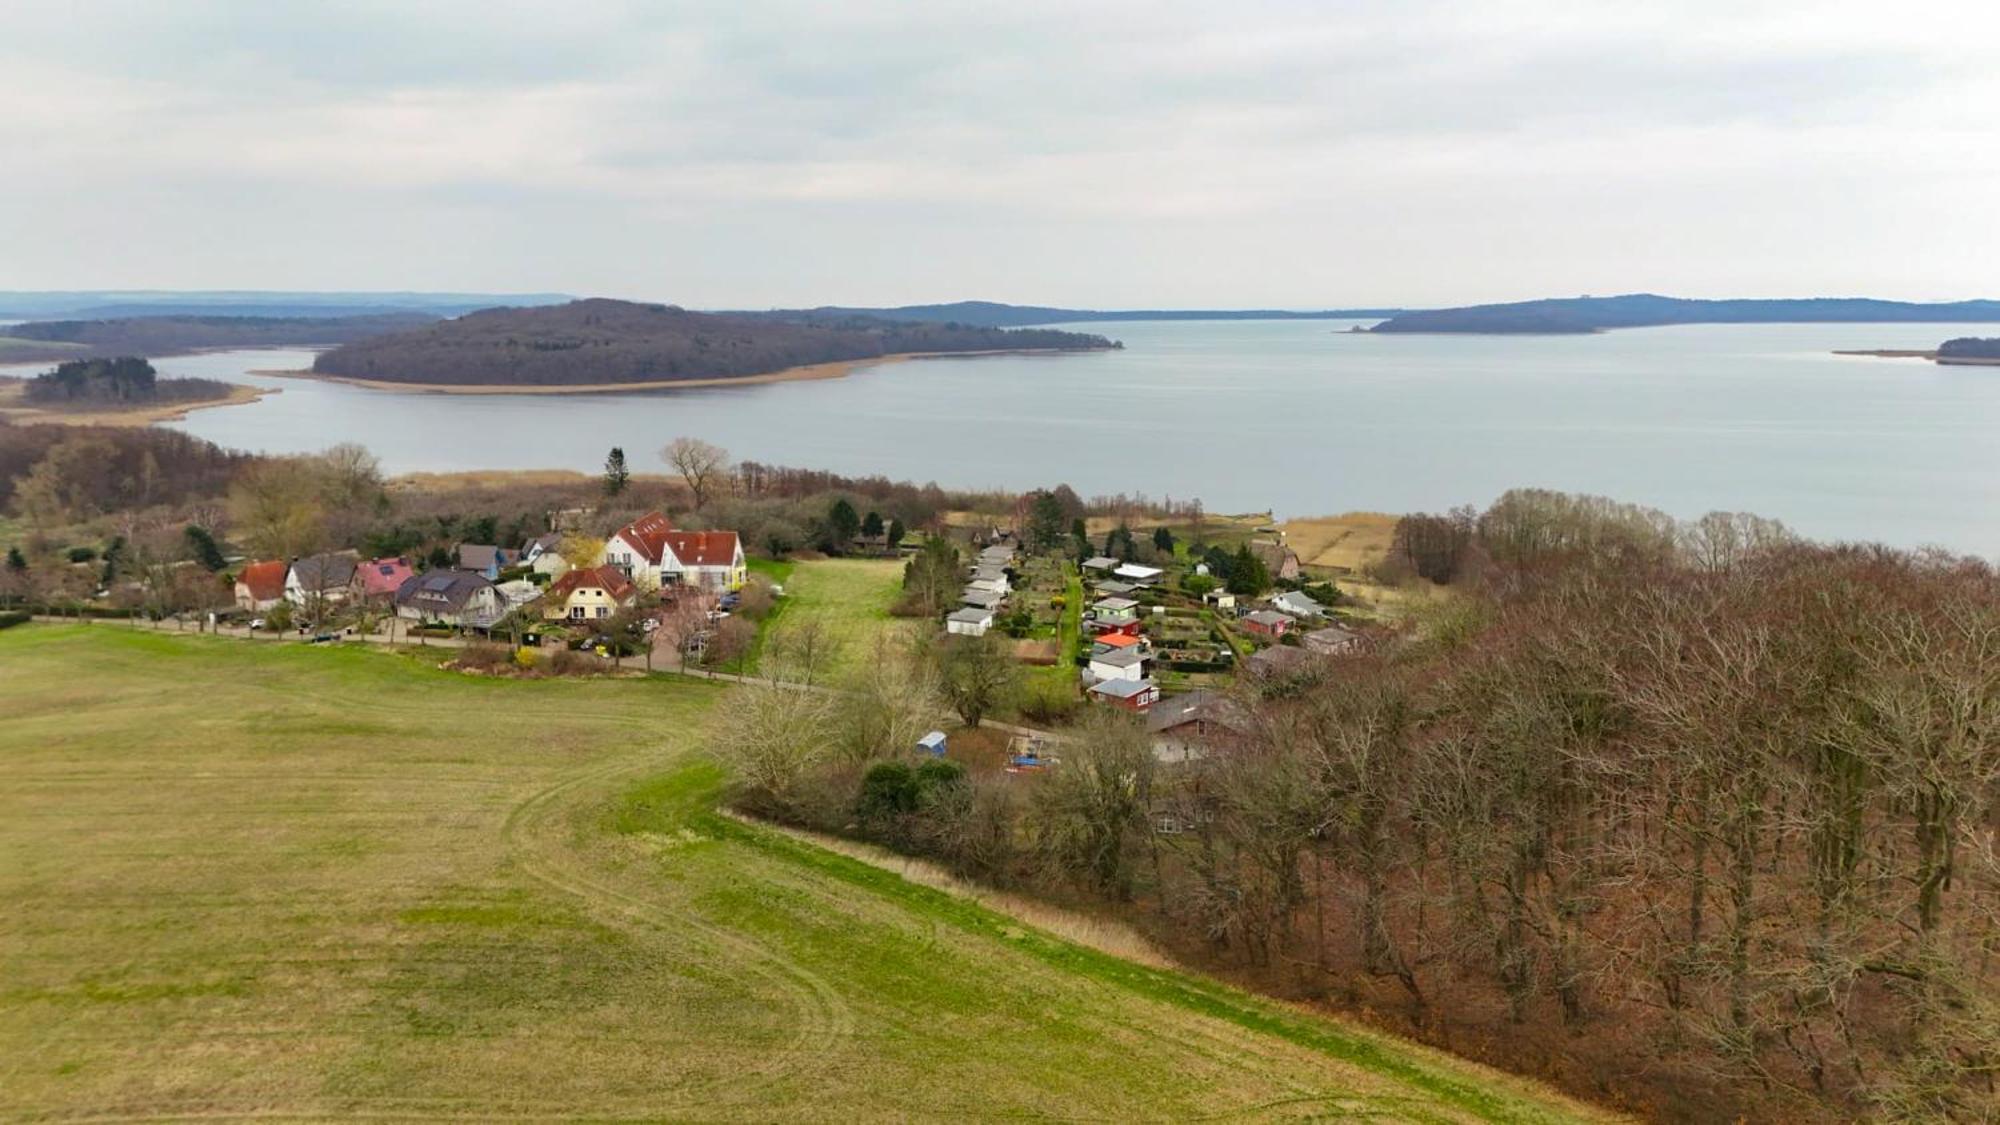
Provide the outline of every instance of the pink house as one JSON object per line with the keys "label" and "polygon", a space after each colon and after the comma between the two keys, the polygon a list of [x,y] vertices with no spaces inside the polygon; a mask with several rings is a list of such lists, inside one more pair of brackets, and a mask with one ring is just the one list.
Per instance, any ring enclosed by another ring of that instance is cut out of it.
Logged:
{"label": "pink house", "polygon": [[414,572],[407,559],[398,557],[368,560],[356,565],[353,581],[354,597],[369,601],[388,600],[394,597],[401,586]]}

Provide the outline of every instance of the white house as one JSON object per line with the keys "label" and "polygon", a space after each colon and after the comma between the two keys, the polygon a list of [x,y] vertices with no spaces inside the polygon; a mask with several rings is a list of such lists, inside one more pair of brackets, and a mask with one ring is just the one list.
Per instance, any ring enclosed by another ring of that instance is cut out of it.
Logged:
{"label": "white house", "polygon": [[397,615],[402,618],[461,627],[486,628],[498,621],[506,613],[494,584],[476,572],[455,570],[435,570],[409,578],[397,593],[395,600]]}
{"label": "white house", "polygon": [[570,569],[572,564],[561,554],[561,533],[551,532],[531,540],[523,551],[522,561],[528,564],[534,573],[555,577],[559,577]]}
{"label": "white house", "polygon": [[1304,593],[1296,591],[1286,591],[1269,599],[1272,607],[1291,616],[1315,618],[1324,616],[1326,612],[1325,607]]}
{"label": "white house", "polygon": [[287,572],[285,583],[285,599],[297,607],[305,608],[311,605],[323,607],[346,601],[351,589],[358,561],[354,554],[342,552],[313,555],[295,560]]}
{"label": "white house", "polygon": [[1005,577],[995,578],[976,578],[967,584],[967,589],[1003,595],[1008,594],[1010,587]]}
{"label": "white house", "polygon": [[968,607],[957,610],[946,617],[947,633],[959,635],[984,636],[993,625],[995,614],[989,609]]}
{"label": "white house", "polygon": [[1093,682],[1102,682],[1115,680],[1145,680],[1147,676],[1150,654],[1139,646],[1129,646],[1093,653],[1089,659],[1088,672]]}
{"label": "white house", "polygon": [[1133,563],[1118,565],[1112,573],[1116,578],[1141,585],[1149,585],[1159,580],[1164,572],[1161,568]]}
{"label": "white house", "polygon": [[1203,595],[1204,602],[1218,610],[1233,613],[1237,606],[1237,595],[1224,588],[1218,587],[1207,592]]}
{"label": "white house", "polygon": [[658,589],[663,585],[679,583],[711,590],[739,590],[747,580],[747,566],[738,535],[732,531],[677,531],[661,513],[652,512],[616,531],[606,544],[603,562],[618,567],[634,584],[644,589]]}

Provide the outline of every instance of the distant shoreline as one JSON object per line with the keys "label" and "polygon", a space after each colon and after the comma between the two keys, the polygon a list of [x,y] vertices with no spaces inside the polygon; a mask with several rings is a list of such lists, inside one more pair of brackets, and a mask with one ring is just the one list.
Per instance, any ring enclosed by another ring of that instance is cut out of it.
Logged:
{"label": "distant shoreline", "polygon": [[1090,354],[1107,349],[1026,348],[971,351],[896,353],[875,357],[797,366],[777,371],[740,376],[586,384],[445,384],[373,379],[326,374],[308,370],[252,370],[250,374],[341,383],[376,390],[426,394],[459,395],[536,395],[607,394],[765,384],[842,378],[865,368],[917,359],[942,359],[1007,355],[1063,355]]}
{"label": "distant shoreline", "polygon": [[144,426],[162,422],[182,421],[193,411],[246,404],[268,395],[283,393],[278,389],[230,383],[227,396],[203,401],[137,406],[127,409],[97,409],[73,411],[55,411],[37,407],[12,405],[19,401],[22,383],[8,384],[0,381],[0,416],[15,424],[48,424],[74,426]]}

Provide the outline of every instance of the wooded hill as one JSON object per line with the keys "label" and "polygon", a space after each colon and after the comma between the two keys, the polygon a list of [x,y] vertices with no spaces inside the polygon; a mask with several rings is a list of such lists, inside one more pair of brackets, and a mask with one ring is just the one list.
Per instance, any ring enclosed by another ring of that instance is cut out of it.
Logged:
{"label": "wooded hill", "polygon": [[846,314],[802,319],[696,313],[678,307],[589,298],[555,307],[490,309],[416,329],[347,344],[319,356],[312,369],[323,374],[397,382],[461,385],[567,386],[744,377],[813,364],[870,359],[892,354],[1010,350],[1094,350],[1120,346],[1101,336],[1046,330],[1005,330],[974,325],[896,322]]}
{"label": "wooded hill", "polygon": [[1854,298],[1695,300],[1647,294],[1554,299],[1399,313],[1371,330],[1378,333],[1582,334],[1617,328],[1683,324],[2000,322],[2000,301],[1980,300],[1929,304]]}
{"label": "wooded hill", "polygon": [[1949,340],[1940,345],[1936,356],[1942,361],[1976,361],[1985,362],[2000,361],[2000,338],[1979,338],[1967,337]]}
{"label": "wooded hill", "polygon": [[0,361],[19,362],[121,356],[169,356],[213,348],[252,347],[326,347],[431,323],[437,318],[419,312],[345,317],[149,316],[95,320],[30,321],[0,330]]}

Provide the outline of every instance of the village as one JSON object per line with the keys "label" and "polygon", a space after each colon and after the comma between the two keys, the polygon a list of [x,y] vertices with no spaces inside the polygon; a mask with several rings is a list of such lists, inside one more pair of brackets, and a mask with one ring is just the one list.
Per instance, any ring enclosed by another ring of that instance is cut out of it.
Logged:
{"label": "village", "polygon": [[[1354,652],[1365,643],[1365,616],[1339,610],[1343,596],[1333,582],[1307,574],[1279,528],[1262,525],[1234,546],[1185,542],[1163,525],[1143,539],[1122,524],[1094,538],[1079,527],[1058,543],[1033,549],[1022,528],[984,521],[893,534],[874,513],[848,548],[854,555],[914,564],[929,543],[948,545],[962,589],[933,623],[944,646],[992,636],[1004,641],[1030,686],[1046,694],[1143,716],[1162,760],[1185,759],[1237,713],[1228,691],[1239,680],[1265,682],[1300,673],[1316,659]],[[750,672],[742,657],[759,646],[770,604],[786,596],[775,566],[753,567],[735,530],[679,528],[661,511],[650,511],[598,541],[570,526],[510,544],[458,542],[439,566],[402,556],[367,558],[352,550],[243,562],[233,578],[234,605],[209,611],[206,624],[217,631],[327,642],[358,639],[397,643],[505,642],[523,667],[564,650],[669,669]],[[935,731],[922,752],[941,753],[945,734]],[[576,522],[573,512],[549,514],[551,527]]]}

